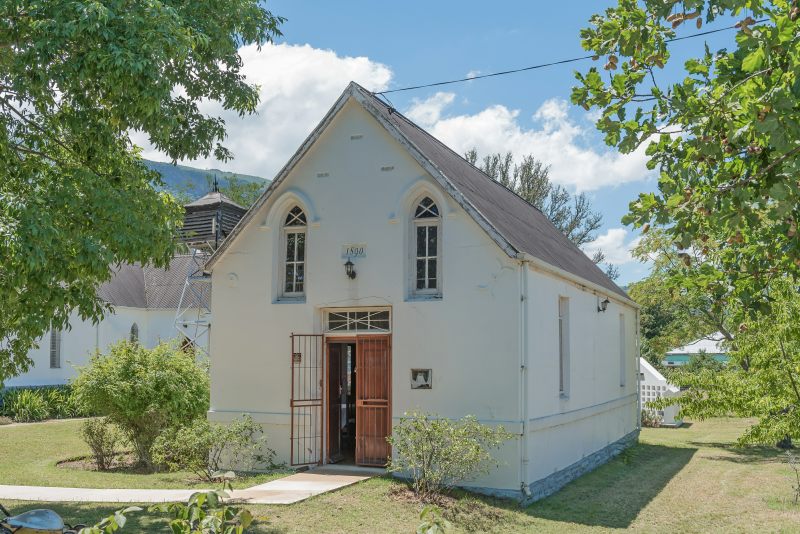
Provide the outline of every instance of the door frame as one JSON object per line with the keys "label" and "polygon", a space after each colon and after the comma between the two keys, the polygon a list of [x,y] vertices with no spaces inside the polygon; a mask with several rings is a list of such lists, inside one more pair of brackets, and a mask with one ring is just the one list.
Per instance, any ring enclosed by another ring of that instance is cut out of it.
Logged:
{"label": "door frame", "polygon": [[330,449],[331,445],[330,405],[330,397],[329,393],[331,385],[330,380],[330,344],[343,343],[341,344],[351,343],[356,344],[356,352],[357,350],[357,337],[348,335],[346,336],[333,336],[326,334],[324,337],[324,354],[326,371],[323,389],[325,391],[323,403],[324,403],[324,427],[323,434],[325,441],[323,464],[331,463]]}
{"label": "door frame", "polygon": [[[387,415],[389,428],[391,434],[392,407],[392,332],[370,333],[366,332],[355,334],[325,334],[323,339],[325,370],[325,377],[323,391],[324,418],[323,422],[324,428],[322,433],[325,441],[322,464],[330,464],[330,446],[331,442],[330,435],[330,401],[328,392],[330,387],[330,358],[329,345],[336,343],[354,343],[356,347],[355,361],[357,362],[360,349],[359,340],[365,338],[383,338],[387,340],[388,348],[388,363],[387,367],[388,377],[387,381],[388,411]],[[358,379],[354,385],[355,398],[358,399]],[[358,436],[358,412],[356,408],[356,436]],[[391,455],[391,445],[389,451]]]}

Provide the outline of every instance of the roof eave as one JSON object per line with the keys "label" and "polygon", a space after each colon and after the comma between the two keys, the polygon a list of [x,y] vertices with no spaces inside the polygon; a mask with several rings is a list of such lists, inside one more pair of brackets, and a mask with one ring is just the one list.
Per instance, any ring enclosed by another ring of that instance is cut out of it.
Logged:
{"label": "roof eave", "polygon": [[632,307],[636,309],[641,309],[640,305],[628,297],[618,292],[596,283],[590,281],[544,261],[528,253],[519,253],[516,257],[520,260],[528,263],[534,268],[554,275],[586,288],[597,294],[602,295],[618,302]]}

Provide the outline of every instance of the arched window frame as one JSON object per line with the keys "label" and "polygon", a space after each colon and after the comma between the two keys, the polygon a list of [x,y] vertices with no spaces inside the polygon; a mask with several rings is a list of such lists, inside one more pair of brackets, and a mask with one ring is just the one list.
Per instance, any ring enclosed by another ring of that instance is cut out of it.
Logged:
{"label": "arched window frame", "polygon": [[129,341],[132,343],[137,343],[139,340],[139,329],[138,325],[135,321],[131,326],[129,336]]}
{"label": "arched window frame", "polygon": [[281,238],[280,242],[281,268],[279,283],[281,299],[301,299],[305,297],[307,278],[307,253],[308,249],[307,236],[308,223],[306,210],[298,204],[293,204],[285,213],[281,220]]}
{"label": "arched window frame", "polygon": [[[412,297],[429,298],[437,298],[442,296],[442,228],[441,203],[437,202],[436,197],[429,194],[421,194],[411,206],[410,252],[410,293]],[[421,282],[418,269],[421,261],[424,272],[424,282]],[[430,243],[431,233],[434,237],[435,250],[430,250]],[[427,240],[425,246],[420,245],[420,238]]]}

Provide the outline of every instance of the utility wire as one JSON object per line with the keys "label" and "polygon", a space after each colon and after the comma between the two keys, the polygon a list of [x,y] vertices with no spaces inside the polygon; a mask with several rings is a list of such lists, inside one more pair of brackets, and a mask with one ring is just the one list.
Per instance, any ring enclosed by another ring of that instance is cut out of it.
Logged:
{"label": "utility wire", "polygon": [[[388,94],[446,85],[512,74],[544,68],[559,65],[582,61],[596,57],[596,54],[544,63],[526,67],[457,79],[418,85],[399,88],[376,92],[373,94],[384,96]],[[725,27],[701,32],[690,35],[669,39],[664,42],[668,43],[690,39],[725,31],[737,28],[737,24]],[[763,19],[754,22],[753,24],[759,24],[767,21],[769,19]]]}

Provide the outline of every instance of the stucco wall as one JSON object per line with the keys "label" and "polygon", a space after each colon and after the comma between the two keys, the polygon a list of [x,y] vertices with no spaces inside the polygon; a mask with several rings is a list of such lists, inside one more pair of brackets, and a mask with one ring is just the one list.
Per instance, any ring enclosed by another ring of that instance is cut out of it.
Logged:
{"label": "stucco wall", "polygon": [[83,320],[74,312],[70,317],[71,328],[61,332],[61,367],[50,369],[50,331],[39,340],[39,346],[28,354],[34,363],[29,371],[19,376],[8,379],[4,384],[10,387],[66,384],[77,375],[78,368],[87,364],[97,350],[106,351],[108,346],[120,340],[129,338],[131,327],[135,321],[139,329],[139,340],[145,347],[152,347],[162,340],[170,341],[179,335],[174,326],[175,309],[146,309],[126,307],[116,307],[112,313],[108,313],[98,324]]}
{"label": "stucco wall", "polygon": [[[528,288],[530,305],[528,338],[529,356],[529,392],[528,483],[541,479],[574,463],[634,431],[638,423],[637,404],[637,378],[636,309],[613,298],[604,312],[598,312],[599,297],[590,290],[580,288],[572,283],[540,271],[528,269]],[[559,300],[562,296],[569,299],[569,343],[568,390],[566,396],[559,393],[559,351],[558,320]],[[624,386],[620,386],[620,341],[625,343]],[[624,341],[620,335],[620,315],[625,324]]]}
{"label": "stucco wall", "polygon": [[[272,445],[282,461],[289,461],[290,333],[322,333],[322,310],[327,307],[391,306],[392,312],[392,413],[395,423],[407,410],[422,409],[450,418],[472,414],[487,423],[501,423],[518,432],[518,341],[519,281],[517,267],[457,205],[446,197],[410,156],[362,108],[349,103],[213,269],[214,328],[211,343],[212,396],[210,418],[223,421],[247,411],[264,424]],[[425,191],[442,208],[443,299],[414,301],[408,298],[409,231],[412,203]],[[294,203],[299,203],[309,216],[306,302],[278,303],[278,244],[282,219]],[[518,487],[518,441],[510,442],[499,455],[502,467],[476,485],[506,488]],[[356,280],[345,277],[340,245],[347,243],[367,243],[367,257],[355,260]],[[410,390],[410,369],[417,367],[433,369],[432,390]]]}

